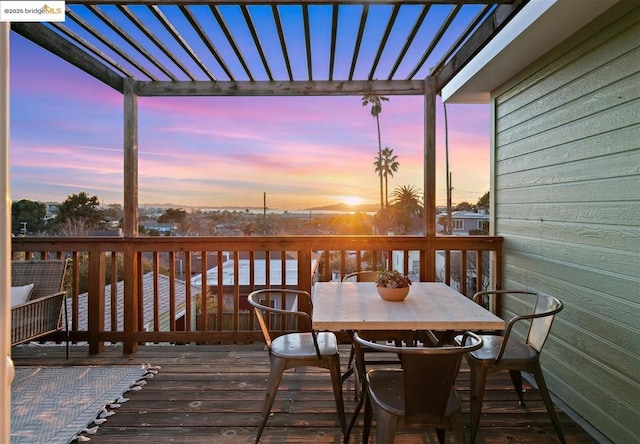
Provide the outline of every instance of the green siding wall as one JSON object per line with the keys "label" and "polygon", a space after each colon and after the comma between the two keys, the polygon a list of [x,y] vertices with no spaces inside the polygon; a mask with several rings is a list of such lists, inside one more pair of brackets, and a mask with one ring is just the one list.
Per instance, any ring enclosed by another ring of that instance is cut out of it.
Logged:
{"label": "green siding wall", "polygon": [[[493,226],[496,234],[505,237],[504,274],[503,288],[528,288],[557,295],[566,305],[556,320],[542,356],[547,381],[552,391],[611,440],[621,443],[640,442],[640,2],[623,1],[492,94],[494,120],[493,149]],[[515,301],[506,300],[504,316],[508,317],[523,309]]]}

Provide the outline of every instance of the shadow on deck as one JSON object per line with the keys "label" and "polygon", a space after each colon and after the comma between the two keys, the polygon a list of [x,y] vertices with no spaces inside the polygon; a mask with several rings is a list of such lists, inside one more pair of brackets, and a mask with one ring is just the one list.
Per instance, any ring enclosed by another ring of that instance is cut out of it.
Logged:
{"label": "shadow on deck", "polygon": [[[12,357],[16,366],[27,365],[55,366],[64,365],[125,365],[149,363],[162,369],[141,391],[128,393],[129,400],[91,436],[91,444],[129,442],[144,443],[252,443],[255,437],[269,369],[268,355],[261,343],[252,345],[142,346],[133,356],[123,356],[121,347],[108,347],[104,353],[94,356],[88,355],[86,347],[71,347],[71,359],[64,360],[64,347],[28,345],[12,348]],[[303,369],[286,372],[261,442],[268,443],[339,443],[343,440],[336,417],[329,373],[320,369]],[[525,408],[519,406],[507,372],[489,376],[477,443],[541,443],[558,442],[536,389],[526,383]],[[567,443],[593,443],[598,442],[564,412],[558,411]],[[437,443],[435,431],[410,430],[397,433],[396,443]],[[468,369],[464,363],[456,384],[463,404],[463,422],[468,425],[469,385]],[[345,384],[345,402],[348,416],[354,411],[353,382],[351,377]],[[357,443],[361,441],[362,414],[354,430],[350,442]],[[342,352],[344,370],[349,350],[346,345]],[[452,436],[447,435],[447,442],[453,442]]]}

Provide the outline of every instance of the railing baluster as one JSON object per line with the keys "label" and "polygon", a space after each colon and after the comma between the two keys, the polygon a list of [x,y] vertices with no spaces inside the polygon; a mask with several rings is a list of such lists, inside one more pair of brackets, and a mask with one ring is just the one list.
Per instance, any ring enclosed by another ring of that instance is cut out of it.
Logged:
{"label": "railing baluster", "polygon": [[154,251],[152,256],[153,278],[153,331],[156,332],[160,331],[160,315],[159,304],[160,300],[159,283],[159,253]]}
{"label": "railing baluster", "polygon": [[168,330],[172,332],[176,330],[176,266],[176,259],[175,252],[171,251],[168,256],[169,272],[169,313]]}
{"label": "railing baluster", "polygon": [[117,288],[118,276],[118,270],[117,253],[113,251],[110,256],[110,314],[111,312],[110,321],[110,331],[117,331],[118,329],[117,325],[118,315],[118,292]]}
{"label": "railing baluster", "polygon": [[207,264],[207,251],[201,251],[201,265],[200,269],[201,277],[201,296],[200,300],[201,326],[197,326],[206,332],[208,329],[208,312],[207,299],[209,291],[209,286],[207,272],[208,271]]}
{"label": "railing baluster", "polygon": [[186,276],[185,283],[185,306],[186,304],[185,313],[186,318],[185,321],[185,331],[191,331],[193,326],[192,321],[194,314],[192,310],[192,287],[191,283],[192,257],[191,252],[186,252],[184,255],[184,268]]}

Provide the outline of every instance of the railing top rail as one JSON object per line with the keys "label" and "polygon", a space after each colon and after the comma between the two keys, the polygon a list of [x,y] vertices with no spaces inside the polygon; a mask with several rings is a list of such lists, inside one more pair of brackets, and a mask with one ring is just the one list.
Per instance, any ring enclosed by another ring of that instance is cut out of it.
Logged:
{"label": "railing top rail", "polygon": [[99,251],[123,251],[124,245],[133,243],[135,251],[198,251],[205,249],[237,251],[250,250],[258,251],[273,250],[295,250],[301,248],[308,248],[322,250],[422,250],[430,243],[437,249],[443,247],[459,249],[469,249],[486,250],[497,244],[502,244],[503,238],[495,236],[438,236],[429,238],[425,236],[379,236],[369,235],[343,236],[317,236],[233,236],[217,237],[213,236],[191,237],[164,237],[160,236],[116,237],[109,238],[88,236],[76,237],[36,237],[12,238],[13,251],[56,251],[97,249]]}

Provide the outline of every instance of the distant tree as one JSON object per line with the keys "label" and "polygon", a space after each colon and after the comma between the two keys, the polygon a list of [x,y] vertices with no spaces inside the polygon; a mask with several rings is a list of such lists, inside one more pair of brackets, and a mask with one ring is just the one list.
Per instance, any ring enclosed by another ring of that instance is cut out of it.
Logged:
{"label": "distant tree", "polygon": [[12,203],[12,233],[16,235],[38,232],[42,231],[45,225],[44,219],[46,212],[46,205],[42,203],[29,200],[23,199]]}
{"label": "distant tree", "polygon": [[[383,155],[382,154],[382,149],[380,128],[379,115],[382,110],[382,101],[388,101],[389,99],[385,97],[376,95],[366,95],[362,97],[362,106],[366,106],[371,105],[371,115],[376,119],[378,142],[378,153],[377,157],[378,161],[382,162]],[[382,210],[384,206],[383,187],[383,173],[381,168],[375,172],[378,172],[380,180],[380,206]]]}
{"label": "distant tree", "polygon": [[385,205],[388,206],[389,204],[388,181],[388,177],[393,177],[393,173],[397,172],[400,165],[397,159],[397,155],[393,155],[393,148],[385,147],[382,151],[382,159],[380,167],[382,168],[382,172],[384,176],[384,183]]}
{"label": "distant tree", "polygon": [[119,204],[110,204],[103,210],[104,214],[104,217],[110,220],[118,220],[118,221],[122,219],[124,213],[123,206]]}
{"label": "distant tree", "polygon": [[256,215],[255,221],[250,222],[243,227],[243,232],[245,236],[251,236],[255,235],[259,236],[266,235],[276,235],[280,234],[280,223],[278,215],[269,214],[266,219],[261,215]]}
{"label": "distant tree", "polygon": [[169,208],[159,217],[158,216],[157,222],[162,223],[176,224],[180,224],[184,222],[187,217],[186,210]]}
{"label": "distant tree", "polygon": [[70,226],[77,228],[82,227],[87,230],[95,229],[103,223],[104,216],[103,211],[99,209],[100,202],[96,196],[89,197],[84,191],[80,193],[70,195],[58,208],[58,214],[54,222],[57,229],[60,229],[67,221],[71,221],[66,226],[67,231]]}
{"label": "distant tree", "polygon": [[88,223],[87,219],[82,218],[71,217],[56,225],[56,230],[60,235],[69,237],[76,236],[86,236],[91,229]]}
{"label": "distant tree", "polygon": [[422,216],[424,209],[419,190],[412,186],[408,185],[404,185],[395,189],[392,194],[392,206],[395,210],[395,226],[397,227],[399,234],[407,234],[413,224],[413,220]]}
{"label": "distant tree", "polygon": [[488,191],[478,200],[477,204],[477,208],[482,209],[488,209],[490,204],[490,192]]}
{"label": "distant tree", "polygon": [[396,208],[392,205],[387,207],[383,208],[377,212],[373,219],[374,234],[387,234],[394,229],[396,216]]}
{"label": "distant tree", "polygon": [[473,211],[474,208],[472,204],[466,201],[463,201],[458,204],[455,209],[457,211]]}
{"label": "distant tree", "polygon": [[206,224],[205,217],[200,213],[197,212],[195,213],[188,214],[186,218],[181,222],[177,223],[177,234],[186,236],[189,235],[191,236],[196,235],[208,235],[208,229],[206,228]]}

